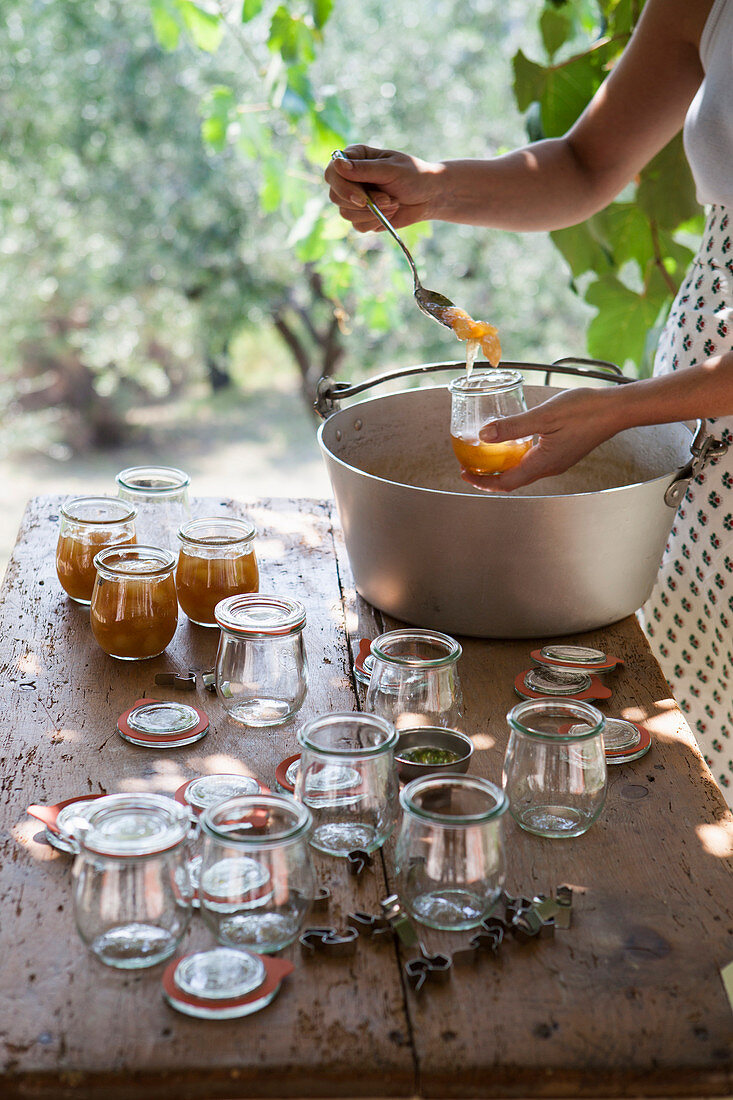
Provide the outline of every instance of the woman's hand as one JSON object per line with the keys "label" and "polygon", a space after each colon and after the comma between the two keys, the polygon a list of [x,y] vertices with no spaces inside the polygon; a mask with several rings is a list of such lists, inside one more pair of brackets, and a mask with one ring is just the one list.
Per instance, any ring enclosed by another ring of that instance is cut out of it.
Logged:
{"label": "woman's hand", "polygon": [[535,443],[516,466],[499,474],[483,477],[463,471],[462,478],[476,488],[486,491],[509,491],[543,478],[564,472],[601,443],[625,426],[619,417],[618,398],[621,394],[610,390],[576,389],[563,392],[527,412],[492,421],[479,431],[481,441],[492,443],[532,436],[536,437]]}
{"label": "woman's hand", "polygon": [[366,187],[372,200],[395,226],[399,228],[433,217],[431,203],[440,191],[439,177],[443,165],[429,163],[396,151],[371,148],[363,145],[351,145],[343,151],[346,159],[334,158],[325,171],[325,178],[330,187],[329,197],[337,205],[342,216],[360,231],[383,231],[383,227],[366,206],[364,192]]}

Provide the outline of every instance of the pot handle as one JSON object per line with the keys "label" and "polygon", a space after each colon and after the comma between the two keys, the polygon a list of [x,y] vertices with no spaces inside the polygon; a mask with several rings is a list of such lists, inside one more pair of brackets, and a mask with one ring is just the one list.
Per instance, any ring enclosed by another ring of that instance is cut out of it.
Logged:
{"label": "pot handle", "polygon": [[691,459],[684,467],[680,469],[677,475],[667,488],[664,495],[665,503],[670,507],[676,510],[682,502],[690,484],[707,466],[714,458],[724,455],[728,449],[728,444],[724,441],[708,434],[706,420],[697,420],[694,436],[690,446]]}
{"label": "pot handle", "polygon": [[[442,371],[456,372],[465,368],[465,360],[427,364],[394,370],[354,385],[347,382],[338,382],[327,376],[322,377],[317,385],[314,407],[323,420],[339,409],[339,400],[357,395],[380,384],[400,378]],[[547,385],[552,374],[557,373],[597,379],[622,384],[633,380],[624,376],[619,367],[609,361],[585,358],[565,357],[549,365],[515,361],[502,361],[502,368],[545,372],[545,381]]]}

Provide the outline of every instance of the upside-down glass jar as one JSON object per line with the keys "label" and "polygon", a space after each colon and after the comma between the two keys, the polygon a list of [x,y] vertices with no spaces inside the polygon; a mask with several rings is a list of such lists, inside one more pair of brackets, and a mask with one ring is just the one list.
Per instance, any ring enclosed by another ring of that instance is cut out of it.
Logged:
{"label": "upside-down glass jar", "polygon": [[77,928],[84,943],[104,964],[121,969],[135,969],[155,965],[174,953],[190,922],[193,891],[189,876],[187,843],[191,819],[187,808],[164,796],[142,793],[104,796],[96,801],[93,812],[69,827],[80,849],[73,868],[73,904]]}
{"label": "upside-down glass jar", "polygon": [[587,831],[600,814],[606,798],[607,774],[603,735],[604,717],[595,707],[582,701],[550,699],[521,702],[508,713],[507,719],[511,732],[504,760],[503,785],[509,800],[512,816],[523,829],[540,836],[556,838],[579,836]]}
{"label": "upside-down glass jar", "polygon": [[490,913],[501,892],[505,876],[505,868],[502,818],[508,806],[506,795],[492,783],[478,777],[447,774],[415,779],[404,787],[400,795],[403,817],[395,854],[395,863],[398,897],[410,915],[427,926],[443,930],[458,931],[475,927]]}
{"label": "upside-down glass jar", "polygon": [[459,643],[450,636],[435,631],[408,628],[383,633],[371,643],[372,668],[364,709],[386,718],[399,729],[411,729],[421,726],[457,727],[462,714],[462,693],[457,668],[462,649]]}
{"label": "upside-down glass jar", "polygon": [[258,566],[254,548],[256,529],[248,520],[230,517],[194,519],[179,530],[180,550],[176,574],[176,587],[180,606],[191,621],[200,626],[214,627],[218,626],[214,613],[216,605],[229,596],[257,591],[259,586]]}
{"label": "upside-down glass jar", "polygon": [[119,498],[133,504],[137,510],[137,534],[140,542],[163,547],[177,554],[178,550],[177,532],[191,517],[188,491],[190,483],[190,476],[178,468],[154,466],[128,467],[116,475]]}
{"label": "upside-down glass jar", "polygon": [[136,540],[135,518],[136,510],[131,504],[113,497],[91,496],[75,498],[60,508],[61,521],[56,553],[56,572],[62,587],[71,599],[82,605],[90,605],[96,575],[94,557],[102,549],[111,545],[134,544]]}
{"label": "upside-down glass jar", "polygon": [[246,726],[257,727],[273,726],[287,721],[302,705],[307,689],[307,663],[303,632],[306,622],[306,610],[301,602],[290,598],[259,593],[230,596],[215,607],[215,619],[221,629],[215,669],[217,695],[229,715]]}
{"label": "upside-down glass jar", "polygon": [[380,847],[390,835],[398,818],[398,779],[394,756],[397,734],[392,723],[376,715],[353,712],[327,714],[306,723],[297,733],[301,756],[294,796],[307,805],[313,815],[314,827],[311,842],[314,847],[329,854],[344,857],[357,850],[371,852]]}
{"label": "upside-down glass jar", "polygon": [[314,895],[315,883],[308,842],[312,822],[309,810],[288,795],[261,794],[236,797],[207,808],[199,818],[203,847],[198,893],[203,917],[222,945],[250,949],[260,953],[275,952],[291,943],[299,933]]}
{"label": "upside-down glass jar", "polygon": [[135,545],[123,547],[111,547],[99,552],[94,559],[97,575],[91,600],[90,617],[93,635],[104,652],[120,660],[140,660],[157,656],[165,650],[176,630],[178,609],[174,576],[175,558],[171,552],[155,546]]}
{"label": "upside-down glass jar", "polygon": [[526,411],[523,387],[523,377],[519,371],[501,369],[488,371],[474,371],[468,378],[464,375],[450,383],[451,403],[451,420],[450,431],[453,450],[462,468],[475,475],[494,475],[516,466],[531,445],[531,437],[495,443],[484,443],[479,436],[479,431],[490,421]]}

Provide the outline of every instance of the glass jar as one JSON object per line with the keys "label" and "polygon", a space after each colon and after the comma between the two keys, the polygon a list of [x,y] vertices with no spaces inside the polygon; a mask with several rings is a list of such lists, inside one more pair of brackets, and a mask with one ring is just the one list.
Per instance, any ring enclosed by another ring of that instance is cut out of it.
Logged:
{"label": "glass jar", "polygon": [[518,370],[475,371],[468,377],[464,375],[450,383],[451,403],[451,441],[456,458],[464,470],[475,475],[493,475],[516,466],[531,446],[532,437],[494,443],[485,443],[479,437],[479,432],[489,421],[527,411],[523,390],[523,377]]}
{"label": "glass jar", "polygon": [[178,535],[181,544],[176,574],[176,587],[180,606],[191,621],[198,625],[217,627],[214,611],[217,604],[229,596],[258,591],[259,585],[258,567],[253,543],[256,533],[255,526],[245,519],[223,517],[193,520],[181,528]]}
{"label": "glass jar", "polygon": [[565,699],[549,699],[521,702],[506,715],[511,732],[504,760],[503,785],[509,799],[512,816],[523,829],[544,837],[571,837],[583,834],[600,815],[606,798],[607,775],[603,736],[604,717],[596,708],[587,703]]}
{"label": "glass jar", "polygon": [[152,545],[161,546],[177,554],[178,550],[177,532],[191,517],[188,493],[190,476],[178,468],[152,466],[128,467],[116,475],[119,498],[133,504],[137,510],[137,533],[139,541]]}
{"label": "glass jar", "polygon": [[174,953],[189,924],[193,891],[188,873],[187,848],[190,820],[188,809],[168,797],[152,794],[119,794],[98,798],[89,817],[69,826],[80,849],[73,868],[73,905],[78,932],[86,945],[104,964],[122,969],[135,969],[155,965]]}
{"label": "glass jar", "polygon": [[365,702],[366,710],[386,718],[399,729],[410,729],[421,726],[455,727],[460,723],[463,701],[457,666],[462,650],[460,644],[450,636],[434,631],[407,628],[382,634],[371,643],[372,669]]}
{"label": "glass jar", "polygon": [[295,788],[295,797],[309,807],[313,815],[314,826],[311,844],[322,852],[345,857],[357,849],[370,852],[380,847],[390,835],[398,818],[398,780],[394,756],[397,734],[392,723],[377,715],[349,712],[326,715],[308,722],[299,731],[297,737],[302,752]]}
{"label": "glass jar", "polygon": [[291,943],[299,933],[314,895],[315,883],[308,842],[312,821],[310,811],[288,795],[260,794],[233,798],[206,809],[199,819],[203,843],[199,893],[202,916],[222,945],[254,950],[259,953],[275,952]]}
{"label": "glass jar", "polygon": [[507,796],[491,782],[478,777],[450,774],[415,779],[404,787],[400,795],[403,817],[395,855],[397,893],[407,912],[419,922],[435,929],[457,931],[475,927],[490,913],[501,893],[505,877],[505,867],[502,818],[508,806]]}
{"label": "glass jar", "polygon": [[253,593],[228,597],[215,607],[215,618],[221,630],[215,670],[217,694],[228,714],[246,726],[259,727],[273,726],[287,721],[302,705],[307,689],[307,664],[303,632],[306,621],[305,607],[299,601],[285,597]]}
{"label": "glass jar", "polygon": [[76,602],[85,605],[90,603],[96,575],[94,557],[102,549],[111,545],[130,545],[136,542],[135,516],[137,511],[131,505],[116,498],[100,496],[77,497],[60,508],[61,521],[56,553],[56,571],[61,585],[69,597]]}
{"label": "glass jar", "polygon": [[92,596],[90,614],[92,631],[97,642],[104,652],[120,660],[140,660],[157,656],[165,650],[176,630],[178,606],[174,579],[175,557],[165,549],[144,545],[111,547],[99,552],[94,559],[97,575]]}

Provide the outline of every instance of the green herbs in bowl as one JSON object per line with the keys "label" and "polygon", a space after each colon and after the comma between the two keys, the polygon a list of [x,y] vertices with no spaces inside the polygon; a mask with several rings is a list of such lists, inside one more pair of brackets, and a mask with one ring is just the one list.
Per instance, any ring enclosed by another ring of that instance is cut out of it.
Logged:
{"label": "green herbs in bowl", "polygon": [[468,736],[456,730],[439,727],[419,727],[400,731],[395,752],[395,758],[400,779],[406,782],[430,774],[444,772],[452,772],[465,773],[468,769],[473,750],[473,744]]}

